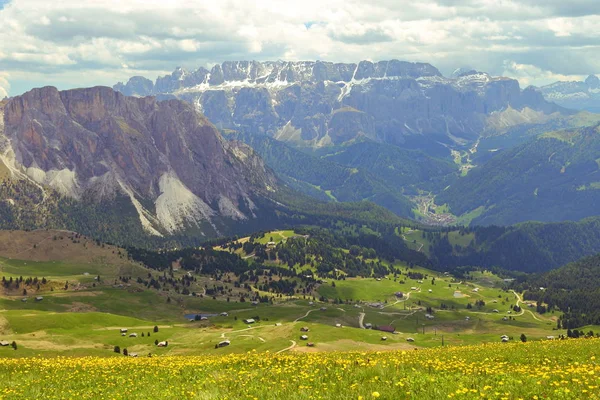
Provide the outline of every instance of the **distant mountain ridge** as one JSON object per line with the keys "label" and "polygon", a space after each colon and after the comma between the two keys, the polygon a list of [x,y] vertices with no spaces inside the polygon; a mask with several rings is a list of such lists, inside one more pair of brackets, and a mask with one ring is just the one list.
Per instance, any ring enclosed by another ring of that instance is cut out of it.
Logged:
{"label": "distant mountain ridge", "polygon": [[540,89],[546,100],[554,102],[562,106],[569,108],[585,110],[593,112],[600,112],[600,79],[595,75],[590,75],[583,81],[561,81],[553,83],[549,85],[543,86]]}
{"label": "distant mountain ridge", "polygon": [[[221,129],[242,129],[246,132],[266,134],[280,140],[303,146],[320,147],[341,144],[363,136],[381,142],[401,145],[409,136],[422,135],[432,142],[440,141],[451,144],[473,142],[489,127],[488,120],[492,114],[511,109],[518,113],[526,113],[527,121],[531,121],[532,110],[545,116],[568,111],[545,100],[540,92],[533,88],[522,90],[516,80],[500,77],[493,77],[483,72],[469,71],[452,78],[445,78],[433,65],[392,60],[376,62],[364,61],[346,64],[317,61],[295,62],[278,61],[274,62],[240,61],[217,64],[210,70],[200,68],[191,72],[179,67],[170,75],[160,77],[154,82],[142,77],[133,77],[126,84],[119,83],[113,88],[128,95],[142,96],[154,95],[161,99],[177,97],[192,103]],[[510,123],[522,123],[513,116]]]}

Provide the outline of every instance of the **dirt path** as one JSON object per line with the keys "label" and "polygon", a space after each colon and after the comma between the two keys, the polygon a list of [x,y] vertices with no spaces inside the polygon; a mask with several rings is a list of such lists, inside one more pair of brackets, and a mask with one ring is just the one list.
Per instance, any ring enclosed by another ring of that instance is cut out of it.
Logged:
{"label": "dirt path", "polygon": [[[415,251],[421,252],[422,248],[424,247],[424,243],[418,242],[415,239],[415,244],[419,244],[419,248]],[[412,241],[407,239],[405,235],[403,234],[401,234],[401,236],[404,241],[412,243]],[[412,232],[412,230],[407,232],[408,233]]]}
{"label": "dirt path", "polygon": [[247,328],[239,330],[231,331],[227,332],[223,332],[220,337],[222,338],[226,338],[226,334],[228,334],[240,332],[246,331],[259,328],[260,327],[249,327],[251,328]]}
{"label": "dirt path", "polygon": [[290,341],[292,344],[288,347],[278,351],[275,353],[278,354],[287,351],[291,350],[295,347],[297,343],[293,340],[290,340]]}
{"label": "dirt path", "polygon": [[32,246],[15,254],[12,258],[16,258],[19,255],[23,253],[33,249],[38,245],[52,238],[53,238],[54,235],[50,235]]}
{"label": "dirt path", "polygon": [[316,309],[313,309],[308,311],[307,310],[306,314],[294,320],[294,322],[297,322],[302,319],[307,317],[311,312],[316,311]]}
{"label": "dirt path", "polygon": [[526,311],[531,314],[533,318],[537,321],[542,322],[553,322],[552,320],[546,319],[542,319],[537,316],[530,310],[525,310],[525,308],[520,306],[520,303],[523,302],[523,301],[519,294],[517,294],[514,290],[510,290],[516,295],[517,299],[516,305],[521,307],[521,313],[515,315],[523,315],[525,311]]}
{"label": "dirt path", "polygon": [[[510,291],[515,295],[516,299],[517,297],[516,306],[520,307],[521,310],[520,313],[514,315],[517,316],[521,316],[523,315],[525,311],[523,307],[519,304],[522,302],[522,299],[519,294],[518,294],[513,290]],[[534,319],[537,319],[534,314]],[[533,313],[532,314],[533,316]]]}
{"label": "dirt path", "polygon": [[256,335],[239,335],[239,337],[247,337],[254,338],[254,337],[258,338],[261,342],[265,343],[267,341],[264,338],[255,336]]}
{"label": "dirt path", "polygon": [[364,312],[360,312],[362,313],[359,313],[359,318],[358,320],[359,326],[361,329],[365,329],[364,324],[363,326],[363,321],[366,314]]}

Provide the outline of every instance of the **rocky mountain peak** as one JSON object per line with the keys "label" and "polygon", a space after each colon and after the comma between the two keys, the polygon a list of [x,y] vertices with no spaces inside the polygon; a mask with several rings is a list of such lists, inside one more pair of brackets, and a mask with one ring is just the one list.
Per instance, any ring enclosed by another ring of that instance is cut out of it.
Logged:
{"label": "rocky mountain peak", "polygon": [[139,214],[140,221],[147,231],[157,235],[172,233],[193,227],[212,233],[217,232],[222,219],[243,220],[253,217],[254,200],[267,194],[277,186],[275,178],[249,149],[240,149],[241,144],[230,144],[224,141],[213,125],[190,104],[180,100],[158,101],[152,97],[137,98],[126,96],[107,87],[99,87],[61,91],[51,86],[31,91],[11,99],[5,106],[3,137],[8,140],[13,158],[9,161],[29,179],[39,184],[50,187],[66,196],[79,200],[92,198],[96,201],[113,198],[118,195],[128,197]]}
{"label": "rocky mountain peak", "polygon": [[[487,116],[510,106],[519,112],[525,108],[550,113],[560,109],[534,93],[523,93],[516,80],[500,77],[493,77],[486,73],[470,70],[463,71],[454,78],[446,78],[433,65],[395,60],[375,62],[364,60],[357,63],[336,63],[320,61],[272,61],[268,62],[246,61],[230,61],[214,65],[210,71],[200,68],[192,73],[175,72],[164,77],[158,78],[151,94],[176,97],[192,103],[220,128],[246,131],[265,134],[299,145],[317,147],[343,143],[361,136],[374,140],[400,144],[410,135],[446,135],[452,140],[473,140],[485,129]],[[117,90],[128,90],[119,86]]]}
{"label": "rocky mountain peak", "polygon": [[590,75],[586,78],[585,83],[590,89],[599,89],[600,87],[600,78],[599,78],[595,75]]}

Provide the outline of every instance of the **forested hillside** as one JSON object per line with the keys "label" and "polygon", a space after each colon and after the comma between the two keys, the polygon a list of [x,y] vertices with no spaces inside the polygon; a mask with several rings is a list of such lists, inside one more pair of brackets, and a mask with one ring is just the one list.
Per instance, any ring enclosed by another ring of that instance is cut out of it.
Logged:
{"label": "forested hillside", "polygon": [[412,217],[412,203],[402,194],[402,186],[393,185],[375,174],[362,168],[355,168],[347,167],[335,162],[305,153],[275,139],[262,135],[243,133],[226,135],[229,139],[242,141],[251,146],[276,173],[282,179],[291,187],[321,200],[347,202],[369,200],[390,210],[398,215]]}
{"label": "forested hillside", "polygon": [[474,169],[437,196],[436,203],[449,205],[453,214],[460,215],[479,209],[481,214],[472,220],[472,225],[508,225],[529,220],[553,221],[577,220],[590,216],[597,215],[600,202],[600,138],[599,127],[592,127],[546,133],[527,143],[501,152],[480,167]]}
{"label": "forested hillside", "polygon": [[594,255],[541,275],[529,276],[515,286],[521,290],[525,290],[524,298],[546,304],[548,309],[556,308],[564,312],[559,321],[560,327],[572,329],[587,325],[600,325],[600,255]]}
{"label": "forested hillside", "polygon": [[429,191],[440,191],[458,177],[458,167],[449,160],[431,157],[418,150],[407,150],[396,146],[383,144],[370,141],[365,141],[336,149],[323,158],[346,166],[369,172],[383,180],[390,186],[412,191],[416,188]]}
{"label": "forested hillside", "polygon": [[452,244],[449,239],[449,234],[453,229],[448,229],[449,232],[427,232],[423,235],[431,241],[430,253],[433,263],[442,267],[451,268],[461,266],[499,267],[507,269],[529,272],[547,271],[589,255],[600,253],[600,218],[595,217],[576,222],[548,223],[526,223],[508,227],[493,226],[461,228],[457,231],[464,235],[473,235],[474,239],[465,245]]}

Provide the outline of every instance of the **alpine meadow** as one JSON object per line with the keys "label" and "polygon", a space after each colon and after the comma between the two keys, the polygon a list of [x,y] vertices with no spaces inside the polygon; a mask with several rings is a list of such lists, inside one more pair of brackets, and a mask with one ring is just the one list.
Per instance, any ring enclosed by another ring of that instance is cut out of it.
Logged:
{"label": "alpine meadow", "polygon": [[143,1],[45,2],[41,0],[0,0],[0,293],[0,399],[246,399],[250,400],[383,399],[438,400],[442,399],[567,400],[600,399],[600,16],[597,0],[511,0],[337,1]]}

